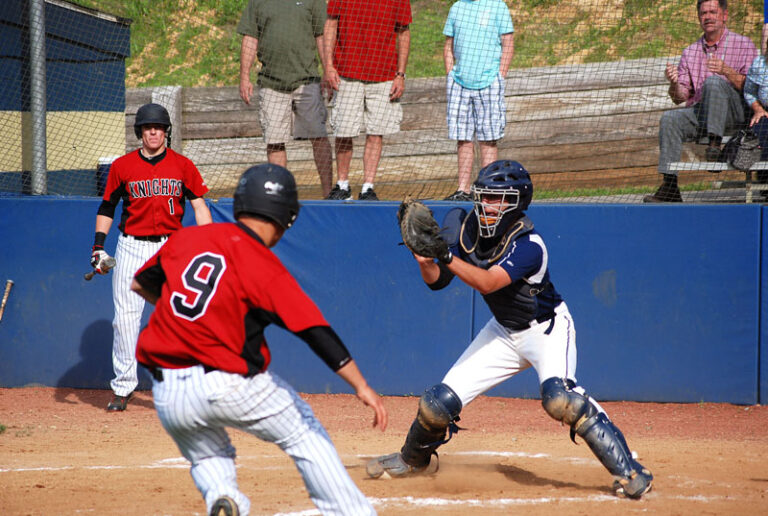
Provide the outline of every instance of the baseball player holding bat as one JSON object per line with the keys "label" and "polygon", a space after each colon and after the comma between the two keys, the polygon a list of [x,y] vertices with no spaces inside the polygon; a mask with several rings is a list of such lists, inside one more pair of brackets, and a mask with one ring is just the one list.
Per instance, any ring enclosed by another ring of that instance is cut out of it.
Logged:
{"label": "baseball player holding bat", "polygon": [[115,412],[124,411],[138,381],[135,352],[145,300],[129,290],[133,275],[163,244],[171,233],[182,227],[181,221],[185,211],[185,199],[190,201],[198,225],[209,224],[212,220],[210,212],[202,196],[209,191],[198,170],[190,160],[167,147],[171,130],[171,121],[167,110],[159,104],[150,103],[142,106],[137,112],[134,125],[135,134],[141,141],[141,148],[113,161],[107,180],[104,196],[96,217],[95,234],[90,263],[96,274],[107,274],[113,259],[104,251],[104,244],[113,221],[117,205],[122,200],[122,213],[119,224],[120,235],[116,246],[114,272],[112,280],[114,311],[113,365],[115,376],[111,383],[113,394],[106,410]]}
{"label": "baseball player holding bat", "polygon": [[[569,426],[572,440],[577,435],[583,439],[603,465],[614,477],[614,491],[627,497],[639,498],[651,489],[653,476],[633,456],[621,432],[601,407],[576,381],[576,350],[574,322],[565,303],[550,279],[548,250],[525,212],[532,200],[533,186],[527,170],[517,161],[500,160],[483,167],[471,188],[474,205],[474,213],[467,214],[463,208],[454,208],[446,214],[442,229],[433,240],[436,252],[415,250],[408,235],[418,227],[402,227],[403,219],[409,219],[407,202],[399,214],[405,244],[413,251],[424,282],[433,290],[443,289],[456,277],[482,294],[493,316],[439,383],[427,389],[420,399],[417,415],[399,452],[373,459],[367,466],[369,477],[378,478],[386,474],[394,478],[427,472],[431,457],[458,429],[460,411],[478,396],[507,379],[532,366],[538,374],[543,408],[552,418]],[[438,259],[426,258],[427,253]]]}
{"label": "baseball player holding bat", "polygon": [[191,465],[191,474],[210,515],[247,515],[251,504],[236,482],[235,452],[225,427],[235,428],[276,444],[294,460],[310,497],[322,514],[367,515],[376,513],[348,475],[327,433],[309,407],[283,379],[268,371],[270,352],[264,337],[265,326],[273,323],[297,335],[333,370],[353,387],[359,399],[374,410],[374,425],[385,430],[388,416],[379,396],[370,388],[342,341],[271,250],[294,222],[300,210],[294,176],[280,165],[262,164],[244,171],[234,195],[233,209],[236,222],[180,229],[136,274],[132,289],[156,306],[148,325],[140,334],[137,350],[138,361],[153,373],[153,397],[160,421]]}

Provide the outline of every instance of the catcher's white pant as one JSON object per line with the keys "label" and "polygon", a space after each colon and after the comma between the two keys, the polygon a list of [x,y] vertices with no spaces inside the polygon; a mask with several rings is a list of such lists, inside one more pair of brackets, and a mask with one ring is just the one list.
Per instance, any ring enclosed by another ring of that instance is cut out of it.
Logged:
{"label": "catcher's white pant", "polygon": [[111,381],[112,391],[117,395],[126,396],[135,390],[138,384],[136,348],[145,301],[142,297],[130,290],[130,285],[137,270],[160,249],[166,239],[160,242],[140,241],[122,234],[118,238],[115,256],[116,262],[112,279],[114,311],[113,328],[114,332],[112,353],[114,377]]}
{"label": "catcher's white pant", "polygon": [[555,310],[554,324],[550,326],[551,320],[540,323],[533,321],[530,328],[519,331],[508,330],[492,317],[446,374],[442,382],[453,389],[460,398],[464,407],[481,394],[509,378],[532,366],[537,370],[540,385],[546,379],[553,377],[576,380],[577,353],[573,320],[565,303],[563,301]]}
{"label": "catcher's white pant", "polygon": [[191,476],[205,500],[208,513],[218,497],[228,496],[236,502],[242,515],[248,515],[251,501],[238,489],[234,459],[237,454],[224,427],[235,428],[276,444],[292,458],[303,479],[311,499],[323,515],[375,515],[374,509],[349,476],[340,459],[329,436],[310,408],[287,383],[275,374],[267,372],[249,378],[221,371],[205,372],[202,366],[180,369],[162,369],[163,381],[153,380],[153,396],[159,419],[165,429],[174,440],[183,456],[191,462]]}

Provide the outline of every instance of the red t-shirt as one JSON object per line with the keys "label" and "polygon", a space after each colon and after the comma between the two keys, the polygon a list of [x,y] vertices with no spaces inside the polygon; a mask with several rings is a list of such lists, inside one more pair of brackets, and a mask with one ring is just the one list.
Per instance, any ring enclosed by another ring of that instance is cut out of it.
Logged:
{"label": "red t-shirt", "polygon": [[338,19],[337,38],[333,58],[334,65],[340,76],[350,79],[375,82],[382,82],[393,80],[397,71],[396,26],[408,26],[412,21],[411,9],[409,0],[329,0],[327,10],[328,17]]}
{"label": "red t-shirt", "polygon": [[251,375],[265,370],[271,358],[262,332],[268,324],[274,323],[294,333],[318,326],[329,326],[321,312],[269,248],[251,230],[234,222],[185,227],[174,233],[164,245],[136,274],[136,278],[144,288],[161,294],[148,325],[140,334],[136,354],[139,362],[149,367],[180,368],[201,364],[217,369],[240,374]]}
{"label": "red t-shirt", "polygon": [[123,206],[119,229],[124,233],[135,236],[165,235],[181,228],[185,207],[185,199],[195,199],[207,193],[208,189],[199,171],[192,161],[170,149],[166,149],[166,156],[153,164],[142,158],[137,150],[119,158],[112,163],[106,185],[103,200],[116,205],[122,198]]}

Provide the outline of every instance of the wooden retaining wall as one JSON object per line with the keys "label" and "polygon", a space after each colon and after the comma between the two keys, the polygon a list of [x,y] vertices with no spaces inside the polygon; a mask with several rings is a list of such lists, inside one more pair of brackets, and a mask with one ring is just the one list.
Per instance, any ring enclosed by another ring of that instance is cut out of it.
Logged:
{"label": "wooden retaining wall", "polygon": [[[499,142],[500,156],[519,160],[533,173],[539,175],[539,183],[559,177],[572,181],[591,178],[591,184],[599,184],[606,178],[636,176],[644,183],[655,183],[659,179],[653,171],[658,159],[658,122],[663,111],[675,107],[667,95],[668,84],[664,77],[664,66],[670,59],[663,58],[510,70],[506,80],[507,127],[504,139]],[[199,166],[214,190],[232,187],[232,178],[249,165],[267,160],[254,102],[248,107],[240,100],[237,86],[180,88],[181,125],[174,128],[175,137],[180,138],[183,152]],[[407,80],[405,93],[402,99],[403,117],[400,133],[384,138],[384,146],[377,186],[418,185],[421,193],[432,188],[435,196],[454,191],[456,175],[456,143],[448,139],[445,118],[445,77]],[[318,184],[309,142],[290,142],[287,147],[289,167],[296,171],[301,185],[310,188]],[[129,89],[126,96],[126,139],[129,151],[138,145],[132,126],[138,106],[153,99],[153,88]],[[363,135],[355,140],[352,181],[359,174],[364,139]]]}

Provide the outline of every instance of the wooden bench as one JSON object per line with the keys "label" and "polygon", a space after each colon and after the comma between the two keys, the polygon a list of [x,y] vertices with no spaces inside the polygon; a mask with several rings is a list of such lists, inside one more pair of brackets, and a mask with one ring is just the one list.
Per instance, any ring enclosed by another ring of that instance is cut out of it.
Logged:
{"label": "wooden bench", "polygon": [[[768,183],[763,184],[753,182],[753,172],[760,171],[768,171],[768,161],[762,161],[754,164],[749,171],[742,171],[745,175],[745,181],[719,181],[715,183],[718,188],[739,188],[744,187],[746,191],[746,203],[750,203],[754,202],[755,198],[754,192],[768,191]],[[728,163],[716,162],[696,161],[698,162],[674,162],[670,164],[670,170],[679,171],[739,171]]]}

